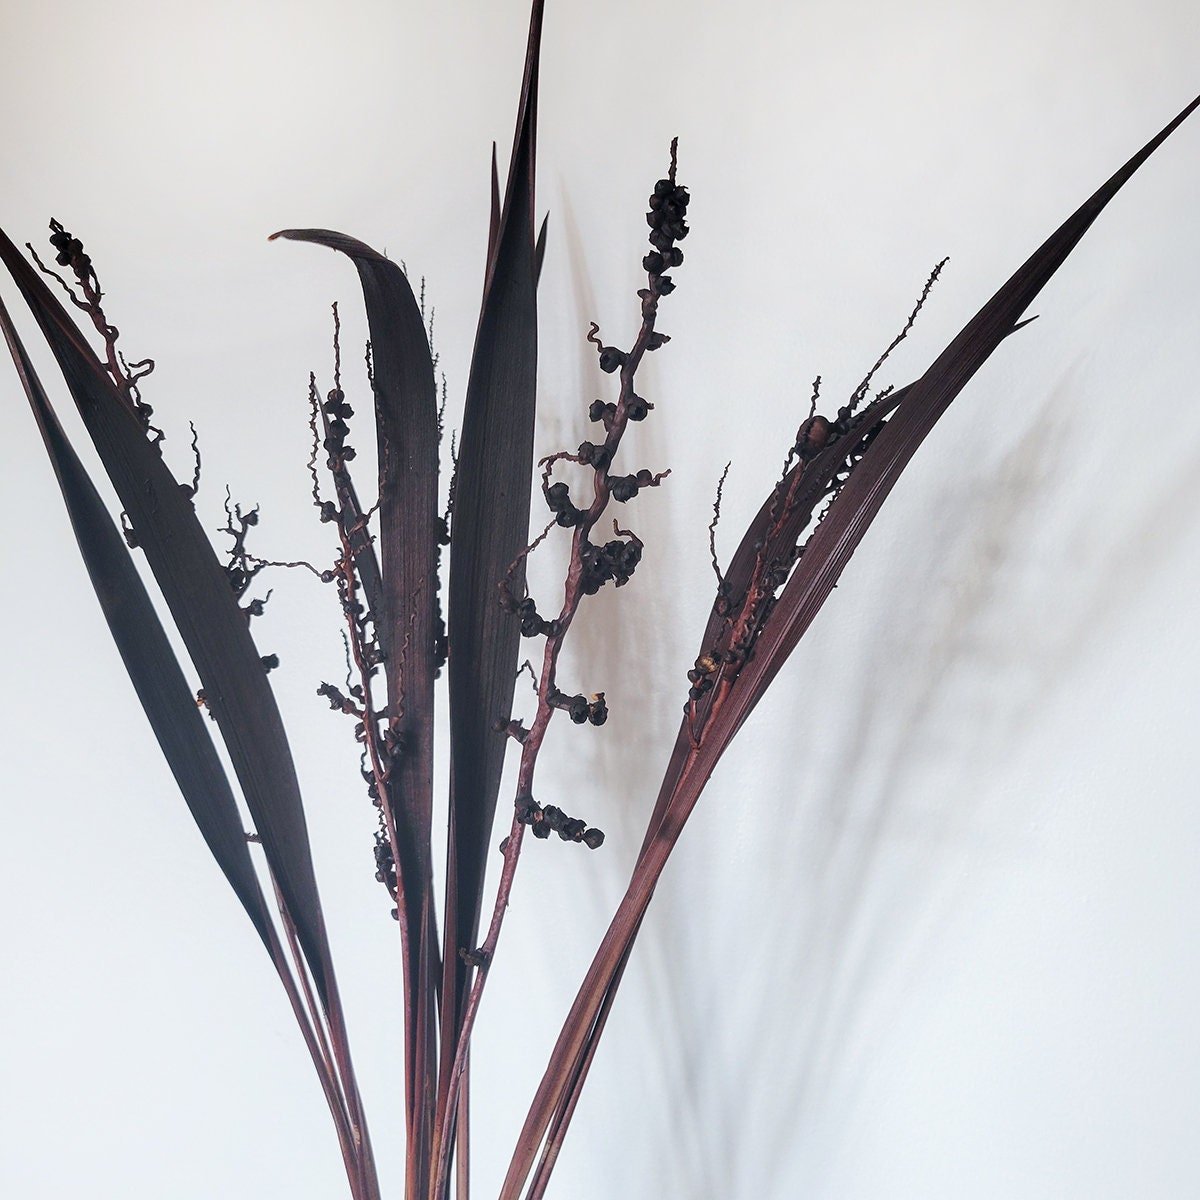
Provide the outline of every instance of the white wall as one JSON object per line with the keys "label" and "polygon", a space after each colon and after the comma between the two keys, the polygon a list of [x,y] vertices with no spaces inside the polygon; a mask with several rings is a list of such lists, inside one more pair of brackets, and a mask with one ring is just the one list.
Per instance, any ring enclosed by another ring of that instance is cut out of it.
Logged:
{"label": "white wall", "polygon": [[[1034,308],[1041,319],[998,351],[921,450],[816,625],[718,773],[663,882],[551,1194],[713,1200],[1188,1197],[1199,1194],[1200,831],[1196,592],[1200,579],[1200,125],[1194,117],[1125,189]],[[615,339],[633,332],[645,198],[677,133],[694,231],[661,323],[674,341],[645,368],[654,417],[627,439],[631,466],[673,467],[671,479],[629,513],[649,550],[633,586],[588,606],[563,681],[607,692],[614,719],[601,731],[564,728],[548,744],[541,789],[611,832],[602,853],[539,842],[526,855],[474,1055],[478,1195],[493,1194],[554,1034],[627,873],[668,747],[712,586],[703,532],[717,474],[733,458],[719,543],[727,554],[770,482],[818,371],[834,407],[898,329],[934,261],[952,261],[887,381],[912,379],[1045,234],[1199,89],[1200,11],[1186,1],[760,5],[550,1],[545,37],[539,195],[553,222],[543,289],[541,453],[580,440],[588,402],[606,386],[581,338],[592,317]],[[427,278],[453,405],[461,395],[479,299],[490,140],[510,138],[527,16],[521,4],[59,2],[0,10],[1,222],[17,240],[39,239],[51,214],[86,238],[129,350],[160,362],[146,389],[186,466],[186,417],[197,420],[206,459],[201,507],[215,525],[223,482],[264,507],[258,545],[281,558],[327,552],[304,499],[306,371],[328,369],[328,302],[344,302],[351,341],[363,335],[353,271],[329,253],[263,240],[281,225],[332,225],[377,244]],[[0,494],[6,640],[0,926],[7,978],[0,992],[0,1194],[15,1197],[337,1197],[345,1188],[326,1112],[281,995],[179,802],[108,641],[23,398],[7,380]],[[300,576],[281,579],[262,631],[297,752],[378,1148],[396,1195],[400,1123],[395,935],[369,861],[370,811],[356,783],[351,735],[312,693],[342,668],[333,598]],[[544,595],[554,586],[554,550],[534,570]]]}

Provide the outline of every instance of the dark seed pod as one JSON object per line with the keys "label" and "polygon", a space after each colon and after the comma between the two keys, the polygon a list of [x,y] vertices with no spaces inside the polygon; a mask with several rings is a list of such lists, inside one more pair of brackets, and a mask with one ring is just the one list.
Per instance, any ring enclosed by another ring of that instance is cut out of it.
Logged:
{"label": "dark seed pod", "polygon": [[626,356],[624,352],[614,347],[605,346],[599,350],[599,363],[601,370],[607,373],[613,373],[625,364]]}
{"label": "dark seed pod", "polygon": [[665,296],[670,294],[675,288],[675,284],[669,275],[661,275],[658,281],[658,290],[660,295]]}
{"label": "dark seed pod", "polygon": [[549,486],[544,493],[548,505],[552,511],[560,511],[571,504],[569,488],[565,482],[558,482]]}
{"label": "dark seed pod", "polygon": [[833,431],[831,423],[824,417],[820,415],[815,415],[804,422],[800,429],[797,443],[801,454],[809,455],[817,452],[826,445]]}
{"label": "dark seed pod", "polygon": [[582,842],[590,849],[596,850],[603,844],[605,837],[604,833],[600,830],[596,828],[589,828],[582,834]]}
{"label": "dark seed pod", "polygon": [[595,444],[590,441],[584,441],[579,444],[577,452],[578,456],[583,464],[598,467],[606,464],[609,458],[609,453],[604,444]]}
{"label": "dark seed pod", "polygon": [[544,630],[544,624],[541,618],[535,614],[523,616],[520,623],[520,632],[523,637],[534,637],[540,635]]}
{"label": "dark seed pod", "polygon": [[611,494],[614,500],[623,503],[635,497],[638,493],[638,484],[634,476],[624,476],[610,480]]}
{"label": "dark seed pod", "polygon": [[642,261],[643,268],[651,275],[661,275],[667,265],[661,253],[657,251],[651,251],[645,255]]}
{"label": "dark seed pod", "polygon": [[626,414],[629,420],[634,421],[644,420],[648,412],[653,406],[639,396],[633,395],[625,402]]}
{"label": "dark seed pod", "polygon": [[260,661],[265,670],[268,672],[278,667],[280,662],[278,655],[274,654],[260,657]]}

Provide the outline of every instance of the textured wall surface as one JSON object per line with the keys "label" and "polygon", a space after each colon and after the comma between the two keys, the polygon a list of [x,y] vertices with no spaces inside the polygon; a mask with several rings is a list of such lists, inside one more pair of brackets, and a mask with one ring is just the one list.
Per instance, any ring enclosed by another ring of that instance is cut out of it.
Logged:
{"label": "textured wall surface", "polygon": [[[1200,1195],[1200,826],[1196,594],[1200,579],[1200,118],[1192,118],[1123,191],[1034,307],[1041,319],[1000,348],[921,449],[801,648],[724,762],[666,874],[550,1192],[574,1200],[909,1200]],[[671,479],[624,512],[648,547],[633,585],[588,605],[563,666],[567,686],[606,691],[613,716],[603,730],[556,728],[544,754],[542,791],[610,832],[602,852],[536,842],[524,860],[473,1057],[478,1196],[492,1196],[561,1017],[622,888],[668,751],[712,588],[705,534],[716,477],[732,458],[719,546],[727,555],[769,485],[819,372],[834,408],[900,327],[934,261],[952,258],[915,331],[880,379],[912,379],[1025,256],[1134,149],[1200,90],[1200,10],[1182,0],[1106,2],[734,4],[549,0],[545,34],[538,203],[552,212],[543,296],[540,454],[585,437],[587,404],[607,386],[582,338],[590,319],[621,340],[634,331],[645,198],[677,133],[693,231],[659,324],[674,340],[646,366],[643,392],[658,408],[624,443],[630,468],[671,466]],[[454,423],[475,328],[486,233],[488,148],[511,137],[527,15],[520,2],[10,3],[0,9],[0,220],[17,241],[39,240],[51,215],[85,238],[131,356],[159,360],[145,390],[185,471],[189,416],[204,446],[201,512],[216,527],[224,488],[263,507],[256,545],[273,558],[323,557],[329,543],[306,503],[306,372],[330,372],[328,302],[342,301],[349,347],[365,336],[352,269],[325,251],[265,241],[280,226],[329,225],[374,243],[427,279]],[[345,1188],[327,1113],[282,995],[179,800],[113,652],[17,383],[0,370],[5,777],[0,815],[0,1194],[26,1199],[337,1197]],[[303,574],[281,577],[259,632],[294,740],[377,1147],[395,1189],[401,1127],[396,933],[370,863],[371,812],[357,780],[351,731],[312,693],[343,670],[335,600]],[[531,569],[540,596],[553,596],[562,548],[547,547]]]}

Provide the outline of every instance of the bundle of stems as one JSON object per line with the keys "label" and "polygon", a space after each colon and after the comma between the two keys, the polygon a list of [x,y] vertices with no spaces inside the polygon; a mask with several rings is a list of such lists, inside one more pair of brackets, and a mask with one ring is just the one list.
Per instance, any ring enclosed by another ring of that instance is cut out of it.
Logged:
{"label": "bundle of stems", "polygon": [[[378,818],[373,865],[397,928],[404,987],[405,1198],[430,1200],[469,1196],[469,1089],[472,1037],[528,836],[599,849],[604,833],[540,793],[536,769],[554,719],[601,727],[609,716],[605,695],[562,686],[561,653],[581,607],[604,587],[630,584],[646,549],[629,515],[640,492],[662,485],[670,470],[623,460],[628,424],[652,418],[654,403],[638,392],[642,361],[671,340],[657,325],[683,264],[690,194],[679,178],[676,142],[649,199],[637,335],[626,348],[607,343],[594,323],[586,335],[613,390],[590,404],[586,438],[534,463],[538,285],[548,225],[537,221],[534,185],[542,0],[534,0],[513,145],[503,195],[493,148],[491,219],[482,303],[452,475],[443,488],[443,404],[426,313],[401,265],[354,238],[324,229],[286,229],[273,237],[334,249],[357,268],[370,332],[366,360],[379,468],[370,500],[358,490],[336,305],[332,387],[309,387],[311,500],[337,541],[328,564],[278,564],[247,547],[259,514],[226,500],[225,553],[215,550],[194,511],[201,466],[184,482],[169,472],[142,385],[154,363],[125,361],[94,267],[80,240],[52,220],[56,270],[0,233],[0,256],[48,344],[123,509],[115,521],[72,447],[4,305],[0,323],[53,468],[87,569],[130,678],[196,824],[256,931],[285,990],[326,1098],[354,1200],[382,1196],[319,896],[296,771],[268,676],[277,659],[257,646],[251,631],[268,598],[252,594],[264,569],[304,565],[335,590],[344,622],[348,679],[318,688],[333,709],[352,717],[365,790]],[[1029,306],[1113,196],[1197,105],[1194,100],[1074,212],[997,291],[916,381],[875,390],[875,376],[910,329],[944,263],[935,266],[906,324],[841,406],[823,415],[818,378],[810,407],[729,563],[721,566],[714,547],[720,488],[709,528],[715,595],[687,680],[682,719],[627,887],[566,1017],[514,1150],[500,1200],[544,1196],[647,909],[665,865],[718,762],[816,616],[901,473],[935,423],[999,344],[1024,323]],[[450,789],[445,838],[434,828],[435,680],[448,674]],[[553,535],[570,540],[562,595],[539,601],[526,588],[527,557]],[[526,722],[512,716],[523,640],[533,643],[534,715]],[[502,772],[509,748],[517,758],[515,794],[495,829]],[[494,895],[485,895],[486,862],[498,838],[503,861]],[[530,484],[536,477],[546,509],[531,541]],[[142,553],[162,599],[153,600],[133,560]],[[445,894],[434,894],[435,855],[445,854]],[[177,654],[159,611],[163,605],[186,654]],[[69,312],[73,306],[93,328],[99,350]],[[233,778],[219,756],[212,729],[223,743]]]}

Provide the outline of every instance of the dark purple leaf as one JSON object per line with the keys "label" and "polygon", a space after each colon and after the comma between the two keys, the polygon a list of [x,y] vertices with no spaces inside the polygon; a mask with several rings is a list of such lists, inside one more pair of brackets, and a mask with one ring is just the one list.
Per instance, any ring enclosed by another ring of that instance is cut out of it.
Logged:
{"label": "dark purple leaf", "polygon": [[184,641],[226,745],[257,830],[325,1002],[337,995],[297,780],[279,713],[243,611],[181,485],[173,478],[136,415],[102,367],[88,343],[41,278],[7,237],[0,231],[0,257],[12,275],[56,357],[72,395]]}
{"label": "dark purple leaf", "polygon": [[403,748],[392,764],[387,790],[399,841],[399,876],[407,930],[406,997],[407,1069],[411,1164],[424,1171],[431,1131],[433,1095],[421,1087],[436,1071],[436,992],[440,970],[433,896],[431,862],[435,655],[438,577],[438,457],[437,398],[433,364],[422,313],[402,268],[355,238],[328,230],[295,228],[271,236],[326,246],[347,255],[355,264],[362,285],[371,341],[379,469],[382,593],[370,602],[384,651],[390,723]]}
{"label": "dark purple leaf", "polygon": [[[538,59],[542,18],[542,0],[533,5],[523,85],[506,192],[488,273],[467,391],[452,530],[449,611],[452,774],[443,992],[443,1066],[447,1066],[456,1034],[466,970],[457,950],[472,948],[479,919],[484,874],[506,744],[492,726],[509,717],[516,673],[519,630],[516,622],[499,607],[499,583],[527,543],[532,470],[537,348],[537,323],[534,248],[534,189]],[[514,586],[521,587],[524,573],[519,571]]]}
{"label": "dark purple leaf", "polygon": [[200,710],[121,534],[62,429],[6,310],[0,301],[0,324],[56,475],[83,560],[123,662],[154,733],[202,836],[270,953],[276,945],[272,923],[251,860],[238,807]]}

